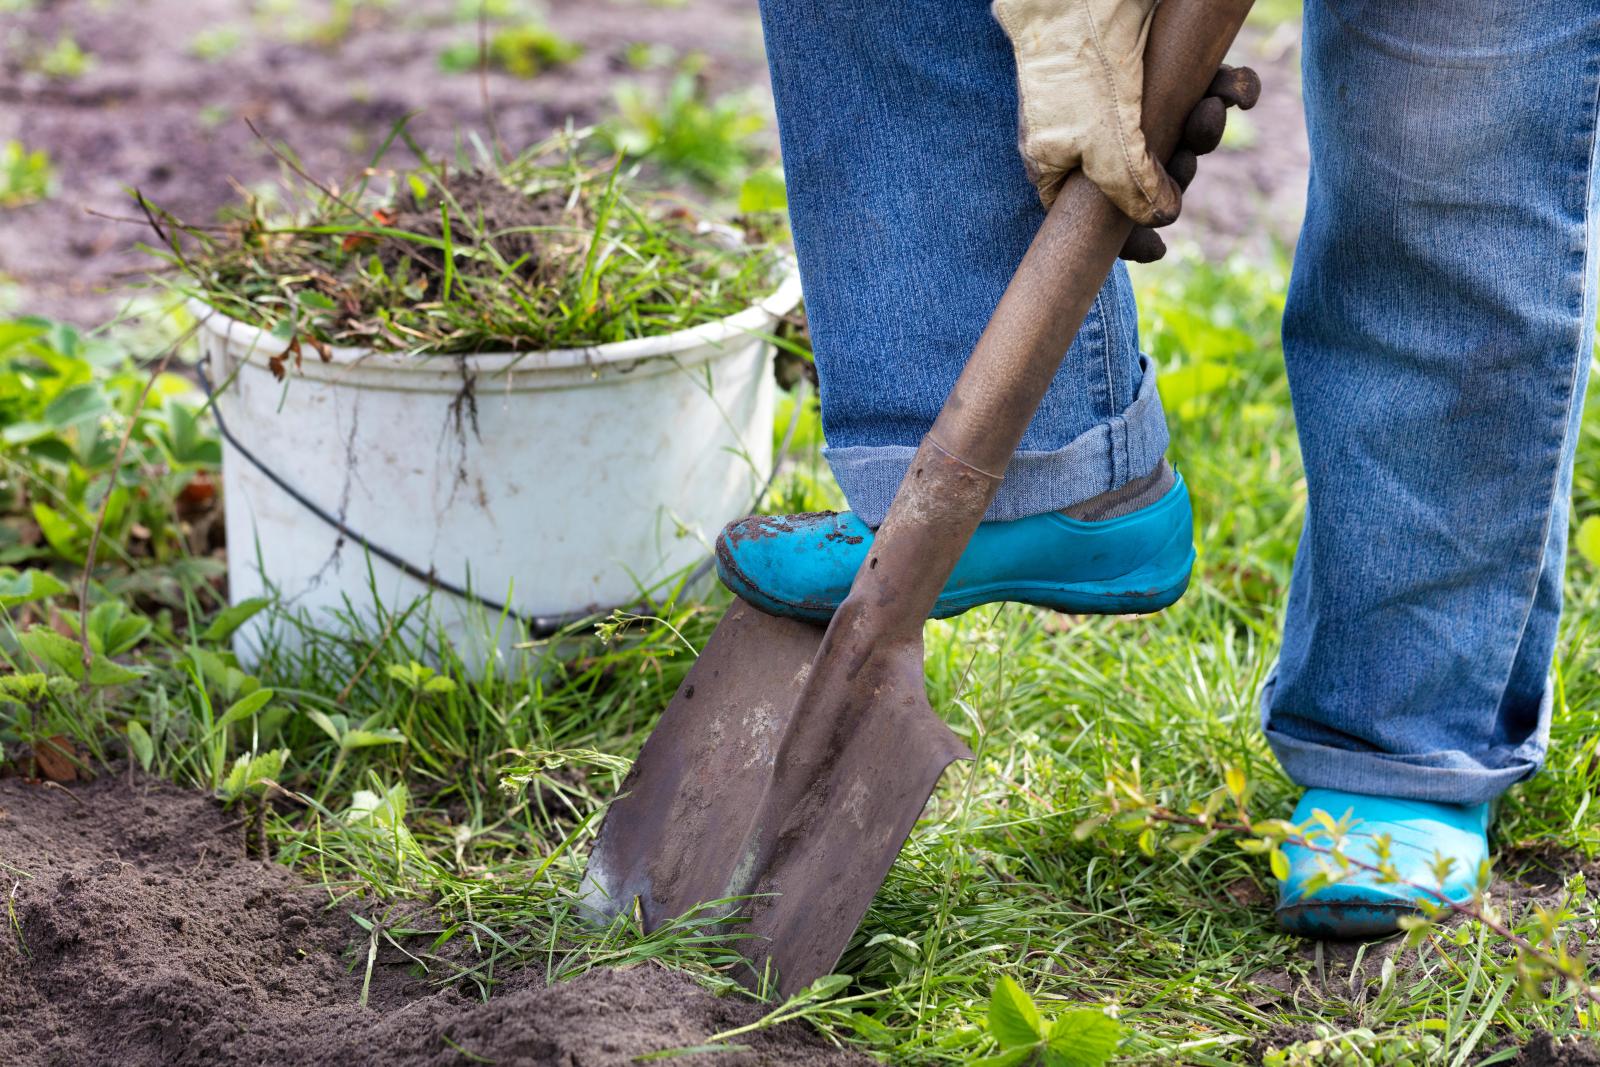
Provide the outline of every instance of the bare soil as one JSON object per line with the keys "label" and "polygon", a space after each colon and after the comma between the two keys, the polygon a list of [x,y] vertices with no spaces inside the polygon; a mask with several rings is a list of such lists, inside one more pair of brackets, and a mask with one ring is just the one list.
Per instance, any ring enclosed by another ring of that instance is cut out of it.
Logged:
{"label": "bare soil", "polygon": [[[329,21],[333,0],[266,3],[233,0],[40,0],[34,10],[0,18],[0,137],[47,150],[57,165],[61,189],[53,199],[0,213],[0,275],[12,278],[14,309],[94,325],[115,312],[150,261],[135,246],[150,235],[140,221],[116,222],[102,215],[133,217],[130,187],[192,222],[205,223],[238,194],[232,183],[252,188],[275,179],[281,164],[246,124],[290,146],[317,177],[345,176],[366,159],[395,121],[415,111],[410,130],[431,153],[453,152],[469,131],[487,138],[483,84],[476,72],[445,73],[438,64],[442,48],[477,41],[475,21],[461,21],[459,0],[357,6],[347,33],[322,43],[304,37]],[[663,44],[676,56],[702,52],[709,92],[769,95],[756,6],[752,0],[547,0],[548,22],[561,35],[586,47],[580,59],[526,80],[491,72],[486,87],[500,138],[512,150],[544,138],[567,122],[590,123],[609,113],[619,82],[664,86],[671,67],[634,71],[624,58],[631,43]],[[1244,120],[1255,136],[1207,157],[1172,237],[1198,241],[1210,255],[1263,250],[1294,238],[1302,210],[1307,155],[1300,108],[1297,27],[1285,24],[1268,35],[1248,30],[1231,58],[1256,65],[1265,82],[1262,101]],[[92,68],[76,78],[51,78],[27,68],[66,33],[92,57]],[[238,46],[219,58],[203,59],[192,50],[198,34],[236,29]]]}
{"label": "bare soil", "polygon": [[[206,797],[150,780],[118,775],[66,786],[0,780],[0,950],[0,1063],[18,1067],[90,1065],[383,1064],[433,1066],[490,1061],[503,1065],[624,1065],[641,1053],[699,1045],[714,1033],[752,1021],[762,1013],[755,1003],[716,997],[682,975],[651,967],[593,971],[571,982],[547,986],[539,973],[512,974],[487,1002],[435,984],[387,945],[374,972],[368,1007],[359,1006],[368,939],[350,918],[352,904],[329,907],[329,895],[285,867],[246,856],[243,824]],[[871,1064],[868,1058],[838,1051],[805,1027],[786,1025],[742,1037],[745,1052],[673,1059],[686,1065]]]}
{"label": "bare soil", "polygon": [[1600,1067],[1600,1050],[1592,1043],[1578,1039],[1560,1041],[1548,1034],[1536,1035],[1521,1051],[1511,1067]]}

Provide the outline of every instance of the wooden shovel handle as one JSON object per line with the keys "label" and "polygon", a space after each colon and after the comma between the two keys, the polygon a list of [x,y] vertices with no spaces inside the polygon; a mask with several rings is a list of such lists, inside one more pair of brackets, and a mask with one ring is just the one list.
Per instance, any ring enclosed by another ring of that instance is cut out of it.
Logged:
{"label": "wooden shovel handle", "polygon": [[[871,604],[897,613],[908,637],[927,615],[998,488],[1003,472],[1134,225],[1080,171],[1068,177],[905,477],[851,594],[857,608]],[[1203,96],[1251,6],[1251,0],[1162,0],[1156,11],[1145,54],[1144,130],[1152,150],[1163,160],[1176,148],[1186,117]]]}

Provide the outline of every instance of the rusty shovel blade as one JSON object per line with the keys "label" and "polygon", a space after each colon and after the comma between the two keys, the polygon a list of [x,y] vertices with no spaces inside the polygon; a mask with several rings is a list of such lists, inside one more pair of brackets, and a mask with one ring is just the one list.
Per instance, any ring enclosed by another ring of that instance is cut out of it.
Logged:
{"label": "rusty shovel blade", "polygon": [[735,599],[675,695],[606,814],[588,863],[582,891],[585,910],[602,921],[638,906],[647,932],[693,911],[723,931],[746,962],[737,977],[748,986],[768,980],[786,997],[834,967],[948,764],[971,753],[927,703],[921,641],[879,643],[854,664],[829,653],[827,635],[849,622],[843,609],[829,629],[768,615]]}

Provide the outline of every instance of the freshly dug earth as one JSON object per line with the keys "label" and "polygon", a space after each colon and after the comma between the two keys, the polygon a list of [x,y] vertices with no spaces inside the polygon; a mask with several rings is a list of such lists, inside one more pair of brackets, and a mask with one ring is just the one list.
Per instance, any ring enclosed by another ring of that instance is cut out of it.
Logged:
{"label": "freshly dug earth", "polygon": [[1578,1039],[1559,1041],[1548,1034],[1538,1034],[1521,1051],[1513,1063],[1513,1067],[1600,1067],[1600,1048],[1589,1042]]}
{"label": "freshly dug earth", "polygon": [[[711,995],[685,976],[650,967],[595,971],[569,983],[547,987],[539,974],[512,975],[487,1003],[432,985],[393,949],[380,953],[367,1008],[359,1007],[368,940],[343,907],[327,908],[328,895],[280,865],[246,857],[242,824],[205,797],[150,780],[119,775],[69,787],[0,780],[0,896],[10,898],[16,920],[0,919],[0,1062],[15,1067],[116,1063],[131,1067],[192,1064],[445,1064],[620,1065],[651,1051],[697,1045],[713,1034],[759,1017],[760,1006]],[[740,1038],[747,1052],[673,1059],[686,1065],[867,1064],[872,1060],[834,1049],[804,1027],[786,1025]]]}

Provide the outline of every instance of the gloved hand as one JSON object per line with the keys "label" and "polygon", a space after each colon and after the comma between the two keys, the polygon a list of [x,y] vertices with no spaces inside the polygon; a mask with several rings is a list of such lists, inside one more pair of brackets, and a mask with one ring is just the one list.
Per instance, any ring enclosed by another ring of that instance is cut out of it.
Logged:
{"label": "gloved hand", "polygon": [[[1183,183],[1150,155],[1140,125],[1143,86],[1143,53],[1156,0],[994,0],[993,12],[1014,45],[1019,87],[1019,146],[1030,177],[1047,207],[1069,172],[1080,167],[1125,214],[1144,226],[1166,225],[1178,217]],[[1259,80],[1251,70],[1223,68],[1208,93],[1222,101],[1213,111],[1204,101],[1190,116],[1190,127],[1205,110],[1203,134],[1216,133],[1209,146],[1188,148],[1193,156],[1212,149],[1221,135],[1221,115],[1226,105],[1252,106],[1259,92]]]}
{"label": "gloved hand", "polygon": [[[1186,191],[1197,173],[1198,157],[1214,150],[1221,141],[1225,127],[1227,106],[1236,106],[1246,111],[1256,103],[1260,90],[1260,81],[1255,71],[1247,67],[1234,68],[1224,65],[1219,69],[1205,95],[1187,117],[1180,139],[1180,144],[1166,164],[1165,171],[1176,183],[1180,191]],[[1153,226],[1140,225],[1135,228],[1119,253],[1120,258],[1143,263],[1160,259],[1166,252],[1165,244]]]}

